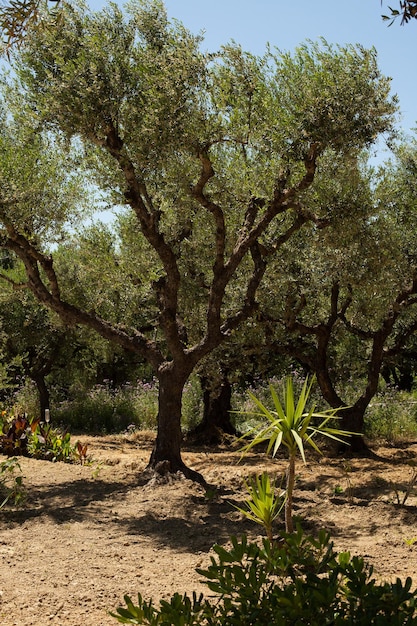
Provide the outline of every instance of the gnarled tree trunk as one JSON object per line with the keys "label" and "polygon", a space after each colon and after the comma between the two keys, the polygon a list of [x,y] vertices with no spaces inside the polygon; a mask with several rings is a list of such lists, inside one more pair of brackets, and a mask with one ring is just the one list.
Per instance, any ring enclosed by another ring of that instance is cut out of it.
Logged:
{"label": "gnarled tree trunk", "polygon": [[158,426],[157,436],[148,466],[149,469],[154,469],[161,474],[181,472],[187,477],[203,484],[207,484],[202,475],[186,466],[181,455],[181,445],[182,439],[181,422],[182,401],[183,389],[188,377],[172,365],[161,370],[158,376],[159,381],[158,414],[157,418]]}

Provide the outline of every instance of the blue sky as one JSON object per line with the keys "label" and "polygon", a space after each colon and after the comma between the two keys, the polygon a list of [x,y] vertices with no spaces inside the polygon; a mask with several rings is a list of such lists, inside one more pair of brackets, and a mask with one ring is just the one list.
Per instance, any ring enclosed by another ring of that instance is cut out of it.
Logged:
{"label": "blue sky", "polygon": [[[209,2],[198,0],[166,0],[165,5],[170,16],[180,19],[192,32],[205,31],[204,48],[217,49],[221,44],[233,39],[251,52],[261,54],[265,49],[266,41],[282,50],[292,50],[307,39],[316,40],[322,36],[330,43],[358,43],[368,47],[374,46],[378,52],[379,66],[385,75],[392,77],[392,90],[399,95],[402,115],[401,125],[407,133],[417,125],[417,70],[415,62],[417,58],[417,19],[404,27],[398,22],[389,27],[381,18],[381,13],[388,11],[386,1],[382,8],[379,0],[314,0],[213,0]],[[398,0],[390,0],[388,4],[398,8]]]}
{"label": "blue sky", "polygon": [[[381,13],[388,12],[386,0],[381,8],[380,0],[314,0],[217,0],[165,0],[169,17],[178,19],[194,33],[204,31],[205,37],[203,48],[214,51],[232,38],[250,52],[263,54],[267,42],[282,50],[293,50],[299,44],[309,39],[316,40],[322,36],[330,43],[358,43],[368,47],[374,46],[378,52],[379,65],[383,73],[392,78],[392,91],[399,95],[401,111],[401,126],[407,133],[417,125],[417,70],[415,61],[417,57],[417,19],[403,27],[399,22],[389,27],[381,18]],[[106,3],[101,0],[91,0],[90,5],[94,10]],[[389,5],[398,8],[399,0],[388,0]],[[117,1],[123,6],[122,0]]]}

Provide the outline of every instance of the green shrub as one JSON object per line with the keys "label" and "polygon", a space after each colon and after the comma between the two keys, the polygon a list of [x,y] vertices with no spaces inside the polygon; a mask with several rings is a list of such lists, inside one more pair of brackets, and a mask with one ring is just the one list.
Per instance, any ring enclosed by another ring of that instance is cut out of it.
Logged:
{"label": "green shrub", "polygon": [[218,596],[216,601],[204,599],[203,595],[190,597],[176,594],[168,601],[161,600],[158,609],[153,603],[144,601],[139,593],[137,606],[126,596],[126,607],[120,607],[113,616],[121,623],[128,624],[187,626],[202,625],[245,626],[302,625],[317,626],[349,624],[360,626],[409,626],[417,624],[417,591],[411,589],[412,582],[409,578],[403,583],[399,579],[394,583],[379,583],[372,576],[373,570],[362,558],[335,552],[327,534],[321,530],[318,539],[306,536],[299,527],[295,533],[284,534],[280,542],[273,543],[266,539],[261,546],[247,541],[245,536],[240,540],[232,537],[232,546],[229,550],[218,545],[214,546],[215,557],[211,557],[211,565],[205,570],[197,570],[206,580],[207,587]]}
{"label": "green shrub", "polygon": [[154,428],[156,423],[158,393],[155,381],[149,382],[140,382],[136,385],[128,384],[114,389],[108,384],[97,385],[91,389],[87,390],[83,389],[74,394],[72,398],[60,403],[53,407],[54,420],[68,425],[71,430],[76,431],[95,433],[111,433],[122,432],[130,426],[137,428]]}
{"label": "green shrub", "polygon": [[19,415],[15,417],[6,419],[3,413],[3,418],[2,429],[0,436],[0,452],[9,456],[16,455],[30,456],[36,458],[54,461],[73,461],[78,455],[76,446],[71,445],[71,436],[68,432],[55,428],[49,424],[41,422],[39,419],[30,419],[25,415]]}
{"label": "green shrub", "polygon": [[415,392],[411,393],[399,391],[391,387],[386,387],[376,396],[368,408],[365,417],[365,433],[370,439],[375,440],[381,439],[390,443],[394,443],[413,438],[417,435],[417,401]]}

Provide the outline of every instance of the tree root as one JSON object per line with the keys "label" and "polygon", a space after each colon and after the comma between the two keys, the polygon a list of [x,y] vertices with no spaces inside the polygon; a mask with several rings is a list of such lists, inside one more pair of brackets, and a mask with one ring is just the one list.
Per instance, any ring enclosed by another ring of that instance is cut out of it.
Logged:
{"label": "tree root", "polygon": [[187,479],[198,483],[204,487],[205,489],[214,487],[208,483],[200,473],[186,466],[184,463],[178,464],[178,467],[172,467],[172,463],[168,460],[164,460],[158,462],[153,465],[149,464],[141,474],[141,478],[144,482],[144,484],[171,484],[176,481]]}

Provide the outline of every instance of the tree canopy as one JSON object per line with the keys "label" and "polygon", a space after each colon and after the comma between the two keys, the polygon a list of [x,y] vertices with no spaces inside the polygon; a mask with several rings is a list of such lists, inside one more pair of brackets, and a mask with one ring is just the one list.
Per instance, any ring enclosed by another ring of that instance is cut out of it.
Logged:
{"label": "tree canopy", "polygon": [[[25,268],[28,286],[36,297],[69,323],[87,325],[106,339],[144,358],[152,367],[159,382],[158,438],[150,461],[153,466],[167,463],[171,471],[182,470],[194,477],[181,460],[181,396],[185,382],[197,364],[236,332],[258,310],[257,294],[268,267],[283,246],[309,224],[318,235],[338,217],[350,214],[351,206],[332,205],[323,195],[320,201],[313,191],[320,182],[318,167],[344,168],[383,133],[392,129],[397,103],[389,94],[389,81],[379,73],[375,51],[356,46],[332,47],[322,40],[301,45],[293,54],[269,50],[261,57],[246,52],[233,42],[214,54],[201,53],[200,40],[178,23],[170,23],[162,2],[129,3],[126,13],[113,4],[94,14],[85,7],[64,6],[64,20],[30,32],[13,66],[15,74],[3,90],[4,108],[0,165],[3,196],[0,201],[1,245],[19,257]],[[52,241],[66,241],[71,252],[67,222],[77,220],[84,207],[86,193],[92,206],[98,206],[98,195],[108,203],[124,207],[117,240],[111,245],[99,229],[94,235],[91,271],[106,282],[106,299],[96,286],[81,294],[76,282],[83,284],[82,272],[72,284],[62,280],[68,266],[64,257],[54,259]],[[123,320],[113,315],[112,298],[126,299],[126,314]]]}

